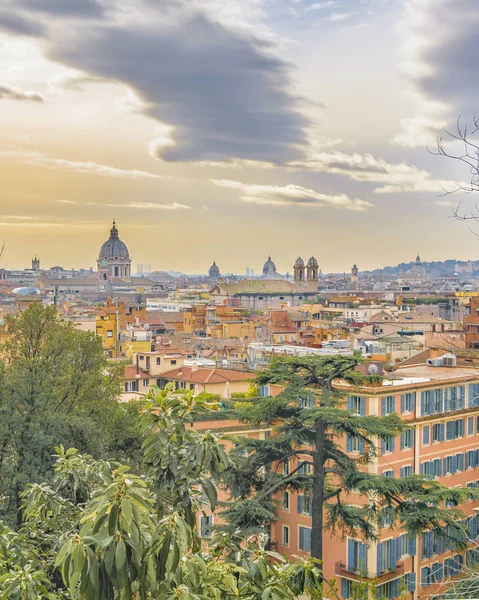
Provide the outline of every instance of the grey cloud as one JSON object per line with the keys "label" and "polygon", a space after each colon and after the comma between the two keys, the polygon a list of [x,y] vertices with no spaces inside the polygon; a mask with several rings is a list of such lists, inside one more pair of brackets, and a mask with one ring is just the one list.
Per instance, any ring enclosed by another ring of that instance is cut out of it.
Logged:
{"label": "grey cloud", "polygon": [[0,31],[4,31],[10,33],[34,37],[41,37],[45,32],[43,25],[37,21],[21,15],[9,8],[3,9],[0,5]]}
{"label": "grey cloud", "polygon": [[456,119],[458,115],[471,115],[478,112],[478,104],[479,82],[477,76],[477,65],[479,61],[479,45],[477,37],[479,26],[479,3],[475,0],[407,0],[403,29],[405,33],[401,64],[404,73],[417,97],[417,113],[402,121],[403,132],[394,139],[398,143],[411,146],[429,143]]}
{"label": "grey cloud", "polygon": [[29,11],[48,14],[52,16],[64,16],[97,17],[101,16],[103,9],[102,5],[95,0],[15,0],[16,8],[23,8]]}
{"label": "grey cloud", "polygon": [[44,98],[39,94],[35,92],[31,91],[24,91],[18,88],[0,83],[0,99],[14,100],[19,101],[26,101],[42,103],[44,102]]}
{"label": "grey cloud", "polygon": [[50,57],[95,76],[122,82],[132,87],[146,103],[145,114],[175,128],[174,146],[157,147],[156,156],[169,161],[224,160],[230,158],[248,159],[282,163],[299,158],[302,154],[300,147],[305,144],[305,132],[308,122],[295,107],[297,100],[289,90],[290,80],[289,66],[274,54],[271,42],[247,36],[198,14],[175,24],[168,25],[160,21],[152,26],[146,25],[122,26],[104,21],[101,25],[77,28],[76,33],[52,38]]}

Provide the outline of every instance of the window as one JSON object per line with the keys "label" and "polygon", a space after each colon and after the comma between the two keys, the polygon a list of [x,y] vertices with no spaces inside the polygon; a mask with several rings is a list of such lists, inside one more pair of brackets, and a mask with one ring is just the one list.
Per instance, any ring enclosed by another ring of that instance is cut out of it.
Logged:
{"label": "window", "polygon": [[415,408],[415,393],[405,393],[407,394],[402,394],[401,399],[401,413],[403,413],[414,412]]}
{"label": "window", "polygon": [[443,423],[438,423],[440,424],[434,424],[432,427],[432,442],[440,442],[444,441],[444,427],[445,427]]}
{"label": "window", "polygon": [[298,545],[299,549],[307,552],[311,552],[311,530],[312,529],[300,526],[299,529],[299,543]]}
{"label": "window", "polygon": [[310,463],[302,462],[300,463],[300,467],[297,472],[301,475],[307,475],[312,473],[312,466]]}
{"label": "window", "polygon": [[403,478],[411,476],[413,473],[412,466],[410,465],[403,467],[400,468],[400,478]]}
{"label": "window", "polygon": [[382,452],[383,454],[389,452],[394,452],[395,444],[395,438],[391,436],[392,437],[387,437],[382,439]]}
{"label": "window", "polygon": [[392,478],[394,478],[394,471],[392,470],[385,470],[387,471],[382,471],[384,472],[380,475],[383,477]]}
{"label": "window", "polygon": [[397,560],[396,553],[396,540],[392,539],[377,544],[377,573],[378,575],[395,569]]}
{"label": "window", "polygon": [[138,382],[136,381],[126,381],[125,384],[125,392],[131,392],[138,391]]}
{"label": "window", "polygon": [[297,510],[298,514],[312,516],[312,499],[310,495],[298,495],[297,502],[298,500]]}
{"label": "window", "polygon": [[469,384],[469,399],[468,403],[469,407],[475,407],[479,406],[479,383]]}
{"label": "window", "polygon": [[203,538],[210,538],[212,535],[213,515],[208,515],[210,516],[201,516],[200,519],[200,537]]}
{"label": "window", "polygon": [[464,436],[465,424],[464,418],[452,421],[448,421],[446,424],[446,440],[450,440],[459,438]]}
{"label": "window", "polygon": [[395,412],[395,397],[393,396],[382,397],[382,416],[385,416]]}
{"label": "window", "polygon": [[161,357],[157,357],[156,360],[156,365],[160,365],[161,363]]}
{"label": "window", "polygon": [[107,336],[108,338],[112,338],[113,336],[113,331],[111,330],[107,330]]}
{"label": "window", "polygon": [[347,544],[347,570],[352,573],[365,572],[367,571],[367,549],[366,544],[358,540],[348,539]]}
{"label": "window", "polygon": [[429,444],[430,440],[430,425],[429,427],[428,425],[423,427],[423,445],[425,445]]}
{"label": "window", "polygon": [[284,491],[283,494],[283,510],[285,511],[289,511],[290,501],[290,495],[288,491]]}
{"label": "window", "polygon": [[270,395],[270,387],[268,386],[259,386],[258,390],[259,396],[260,397],[269,397]]}
{"label": "window", "polygon": [[299,408],[303,409],[304,408],[310,408],[314,407],[315,403],[315,396],[313,395],[306,399],[300,398],[298,398],[298,404]]}
{"label": "window", "polygon": [[354,436],[350,434],[347,434],[347,438],[346,443],[348,452],[356,452],[363,453],[364,451],[364,441],[360,438],[358,436]]}
{"label": "window", "polygon": [[478,450],[470,450],[465,453],[465,469],[478,467],[479,463],[479,454]]}
{"label": "window", "polygon": [[283,461],[283,474],[285,475],[289,475],[290,471],[290,464],[289,459]]}
{"label": "window", "polygon": [[431,568],[429,567],[423,567],[421,570],[421,587],[426,587],[430,585],[431,585]]}
{"label": "window", "polygon": [[349,396],[347,402],[347,409],[357,415],[365,416],[366,412],[366,398],[357,396]]}
{"label": "window", "polygon": [[400,446],[401,450],[413,448],[414,442],[414,431],[411,429],[406,429],[408,430],[403,430],[401,433],[400,442]]}
{"label": "window", "polygon": [[116,266],[114,268],[114,276],[117,277],[119,276],[119,268],[120,267]]}
{"label": "window", "polygon": [[394,522],[394,508],[392,507],[385,507],[385,508],[381,510],[381,514],[380,519],[381,523],[381,527],[384,528],[392,527],[392,526]]}
{"label": "window", "polygon": [[407,555],[412,556],[416,556],[416,537],[403,534],[396,540],[397,548],[397,559]]}
{"label": "window", "polygon": [[172,365],[176,365],[177,363],[177,361],[175,360],[170,360],[170,364]]}
{"label": "window", "polygon": [[383,584],[377,587],[377,596],[378,600],[392,600],[399,597],[401,593],[402,578],[398,578]]}
{"label": "window", "polygon": [[143,387],[148,387],[149,385],[149,379],[144,379],[143,382]]}
{"label": "window", "polygon": [[442,462],[440,458],[439,458],[429,461],[422,462],[420,466],[420,474],[423,475],[429,476],[430,478],[439,477],[442,475]]}
{"label": "window", "polygon": [[288,547],[289,545],[289,527],[287,526],[283,526],[282,545]]}

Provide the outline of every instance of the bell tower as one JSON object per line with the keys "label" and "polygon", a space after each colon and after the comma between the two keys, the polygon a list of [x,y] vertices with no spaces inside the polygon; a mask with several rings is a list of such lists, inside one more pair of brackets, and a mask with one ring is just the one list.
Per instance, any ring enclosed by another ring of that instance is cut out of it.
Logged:
{"label": "bell tower", "polygon": [[297,283],[303,283],[305,280],[305,266],[304,262],[301,257],[298,257],[298,258],[295,263],[293,268],[294,272],[294,282]]}

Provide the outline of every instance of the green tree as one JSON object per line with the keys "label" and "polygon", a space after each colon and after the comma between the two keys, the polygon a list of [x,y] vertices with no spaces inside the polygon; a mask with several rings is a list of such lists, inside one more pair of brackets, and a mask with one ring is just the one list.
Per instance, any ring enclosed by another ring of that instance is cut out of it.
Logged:
{"label": "green tree", "polygon": [[[360,361],[357,357],[276,357],[272,358],[267,369],[259,373],[257,380],[258,385],[281,385],[284,389],[278,396],[262,399],[259,403],[237,404],[237,412],[241,418],[253,424],[273,427],[273,435],[263,440],[239,438],[233,456],[233,466],[228,473],[228,485],[234,499],[225,509],[223,515],[230,525],[225,529],[250,531],[263,528],[274,519],[274,494],[285,489],[304,490],[312,499],[311,557],[323,561],[323,533],[328,530],[339,535],[363,535],[366,540],[375,540],[382,512],[387,510],[394,524],[415,536],[429,528],[436,530],[439,535],[449,535],[460,546],[464,546],[461,524],[456,523],[463,513],[456,509],[444,509],[444,502],[459,504],[465,499],[465,490],[445,488],[436,481],[417,476],[400,479],[382,477],[367,473],[366,467],[378,454],[378,443],[397,436],[406,426],[397,414],[385,416],[360,416],[347,407],[344,393],[337,384],[339,380],[354,386],[361,383],[363,377],[355,368]],[[361,452],[356,457],[345,449],[345,438],[357,439]],[[291,457],[300,461],[290,473],[284,473],[281,465]],[[351,505],[348,495],[356,492],[365,499],[362,507]]]}
{"label": "green tree", "polygon": [[[58,448],[52,483],[30,484],[23,495],[23,528],[18,532],[0,528],[0,600],[31,600],[38,598],[80,600],[231,600],[239,598],[246,600],[293,600],[302,594],[311,599],[322,598],[322,584],[314,559],[290,563],[279,555],[265,550],[261,537],[235,540],[226,534],[200,540],[196,515],[215,511],[216,497],[214,486],[230,463],[218,438],[209,432],[196,431],[191,425],[196,415],[208,410],[203,402],[193,398],[193,392],[177,393],[169,388],[151,394],[144,406],[144,435],[145,473],[136,475],[130,467],[111,461],[98,461],[73,449]],[[29,581],[29,589],[23,592],[25,579]]]}
{"label": "green tree", "polygon": [[93,333],[77,331],[72,323],[63,322],[53,307],[33,306],[16,316],[8,316],[5,322],[0,354],[3,358],[0,374],[0,515],[12,524],[21,525],[20,495],[27,483],[48,480],[53,474],[53,448],[61,443],[101,457],[114,450],[116,457],[138,454],[139,433],[135,433],[138,411],[134,406],[120,405],[117,400],[120,389],[119,368],[109,366],[98,337]]}

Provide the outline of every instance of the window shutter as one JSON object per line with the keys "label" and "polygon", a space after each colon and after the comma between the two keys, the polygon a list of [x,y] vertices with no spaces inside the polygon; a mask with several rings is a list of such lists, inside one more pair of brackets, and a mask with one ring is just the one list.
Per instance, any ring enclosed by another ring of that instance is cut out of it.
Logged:
{"label": "window shutter", "polygon": [[409,573],[407,574],[406,575],[406,580],[407,590],[410,592],[414,592],[416,588],[416,586],[415,573]]}
{"label": "window shutter", "polygon": [[360,542],[360,564],[357,566],[361,569],[361,573],[367,574],[367,547],[365,543]]}
{"label": "window shutter", "polygon": [[364,453],[364,451],[365,445],[364,440],[360,439],[359,442],[359,451],[360,453]]}
{"label": "window shutter", "polygon": [[472,539],[476,539],[478,537],[479,533],[479,516],[477,515],[473,517],[471,525],[472,535]]}
{"label": "window shutter", "polygon": [[460,407],[461,409],[465,408],[465,388],[464,386],[460,386],[459,391],[460,389]]}
{"label": "window shutter", "polygon": [[446,439],[448,440],[452,440],[454,436],[454,422],[452,421],[450,421],[446,423]]}
{"label": "window shutter", "polygon": [[347,434],[347,450],[348,452],[352,452],[352,438],[351,434]]}
{"label": "window shutter", "polygon": [[350,395],[347,399],[347,408],[348,410],[352,410],[353,406],[353,401],[351,396]]}
{"label": "window shutter", "polygon": [[297,510],[298,514],[302,514],[303,513],[304,497],[303,495],[298,495],[297,500]]}
{"label": "window shutter", "polygon": [[400,478],[404,478],[405,476],[405,469],[406,468],[402,467],[400,469]]}
{"label": "window shutter", "polygon": [[472,417],[468,417],[468,435],[472,435],[474,432],[474,418]]}
{"label": "window shutter", "polygon": [[452,460],[451,473],[454,474],[457,472],[457,456],[452,456]]}
{"label": "window shutter", "polygon": [[360,414],[361,416],[365,416],[366,414],[366,399],[365,397],[361,397],[360,400]]}
{"label": "window shutter", "polygon": [[424,416],[425,414],[425,392],[421,392],[421,416]]}
{"label": "window shutter", "polygon": [[417,547],[416,537],[412,536],[408,536],[408,554],[411,556],[415,556],[417,551],[416,547]]}
{"label": "window shutter", "polygon": [[400,448],[402,451],[405,447],[405,439],[406,431],[402,431],[404,432],[401,432],[400,441]]}
{"label": "window shutter", "polygon": [[406,411],[405,402],[405,395],[401,395],[401,413],[404,413]]}
{"label": "window shutter", "polygon": [[439,441],[443,442],[444,440],[445,427],[444,423],[440,423],[442,424],[439,424]]}
{"label": "window shutter", "polygon": [[465,421],[464,419],[460,419],[459,422],[459,437],[464,437],[465,429]]}
{"label": "window shutter", "polygon": [[459,471],[463,471],[464,469],[464,456],[462,453],[457,455],[457,470]]}
{"label": "window shutter", "polygon": [[394,452],[395,448],[395,439],[393,436],[391,439],[390,447],[390,451],[393,452]]}
{"label": "window shutter", "polygon": [[350,595],[350,590],[349,581],[345,579],[341,579],[341,594],[344,599],[349,599]]}
{"label": "window shutter", "polygon": [[386,409],[386,399],[384,396],[381,400],[382,406],[382,416],[385,416],[387,414]]}
{"label": "window shutter", "polygon": [[390,547],[390,562],[389,567],[392,571],[396,566],[397,561],[396,554],[396,544],[394,543],[394,539],[389,541]]}
{"label": "window shutter", "polygon": [[383,545],[383,544],[382,542],[377,544],[377,575],[380,575],[383,569],[382,566]]}
{"label": "window shutter", "polygon": [[429,443],[429,434],[430,430],[429,426],[424,426],[423,429],[423,445]]}

